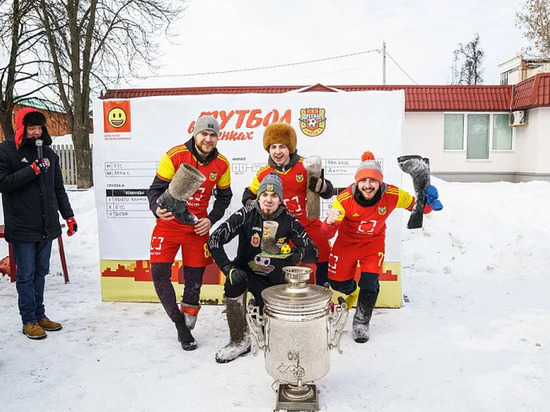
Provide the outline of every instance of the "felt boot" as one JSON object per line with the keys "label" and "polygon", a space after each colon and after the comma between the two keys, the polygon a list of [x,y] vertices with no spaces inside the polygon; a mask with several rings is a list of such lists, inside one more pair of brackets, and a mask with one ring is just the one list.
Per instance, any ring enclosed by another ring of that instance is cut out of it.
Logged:
{"label": "felt boot", "polygon": [[188,304],[182,301],[180,305],[180,310],[184,317],[187,326],[191,331],[195,327],[197,319],[198,314],[201,306],[199,305],[194,305]]}
{"label": "felt boot", "polygon": [[178,220],[185,224],[193,225],[197,223],[198,218],[187,210],[187,201],[196,191],[206,179],[202,173],[192,166],[187,164],[181,164],[178,170],[174,175],[167,190],[156,200],[161,208],[169,210]]}
{"label": "felt boot", "polygon": [[249,335],[248,325],[246,319],[246,292],[239,296],[234,298],[225,297],[226,313],[230,335],[230,342],[216,353],[216,362],[221,363],[226,363],[234,360],[239,357],[251,351],[251,343]]}
{"label": "felt boot", "polygon": [[352,335],[355,342],[360,343],[364,343],[369,340],[370,336],[369,326],[373,311],[379,292],[369,292],[359,288],[359,293],[357,301],[356,311],[353,319],[352,328]]}

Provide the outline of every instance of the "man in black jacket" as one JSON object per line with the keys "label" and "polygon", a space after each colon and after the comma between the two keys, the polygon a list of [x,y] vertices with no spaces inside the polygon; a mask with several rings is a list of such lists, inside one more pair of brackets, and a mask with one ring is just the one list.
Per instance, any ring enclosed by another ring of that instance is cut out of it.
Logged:
{"label": "man in black jacket", "polygon": [[[301,262],[308,263],[315,263],[318,256],[317,249],[301,224],[282,204],[283,194],[282,181],[276,172],[264,177],[259,187],[257,201],[240,209],[232,215],[212,233],[208,241],[208,245],[213,258],[226,277],[224,288],[227,320],[230,332],[230,342],[216,353],[216,362],[221,363],[229,362],[250,351],[250,342],[245,315],[246,294],[248,290],[252,293],[258,305],[263,308],[261,293],[266,287],[284,283],[283,266],[292,266]],[[292,241],[295,246],[286,259],[274,258],[259,255],[262,251],[261,244],[265,229],[264,224],[267,220],[278,223],[274,237],[278,249]],[[230,261],[224,249],[224,245],[231,241],[237,234],[239,239],[236,259]]]}
{"label": "man in black jacket", "polygon": [[61,323],[51,321],[45,314],[44,299],[45,276],[49,271],[52,241],[61,235],[58,210],[67,223],[69,237],[76,232],[77,226],[71,206],[65,190],[58,157],[49,146],[52,141],[46,128],[46,119],[43,114],[31,107],[17,111],[15,138],[0,143],[0,191],[2,195],[6,240],[11,243],[17,268],[17,280],[18,304],[23,325],[22,332],[32,339],[46,338],[46,331],[54,331],[62,329]]}

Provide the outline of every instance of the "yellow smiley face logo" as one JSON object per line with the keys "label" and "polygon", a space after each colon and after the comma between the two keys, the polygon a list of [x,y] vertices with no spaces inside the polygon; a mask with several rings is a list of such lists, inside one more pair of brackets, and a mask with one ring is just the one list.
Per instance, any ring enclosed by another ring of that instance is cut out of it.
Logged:
{"label": "yellow smiley face logo", "polygon": [[109,113],[108,114],[108,121],[111,126],[115,128],[119,128],[123,126],[126,122],[127,119],[126,112],[122,109],[118,107],[114,107],[116,108],[111,109]]}

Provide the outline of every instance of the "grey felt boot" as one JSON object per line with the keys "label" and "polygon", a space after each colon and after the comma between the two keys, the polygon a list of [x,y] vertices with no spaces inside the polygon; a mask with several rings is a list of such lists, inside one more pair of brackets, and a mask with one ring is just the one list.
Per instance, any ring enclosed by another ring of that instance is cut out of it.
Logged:
{"label": "grey felt boot", "polygon": [[369,326],[373,311],[379,292],[370,292],[360,289],[355,313],[352,325],[352,335],[355,342],[360,343],[364,343],[368,341],[370,337]]}
{"label": "grey felt boot", "polygon": [[216,362],[221,363],[226,363],[234,360],[240,356],[244,355],[251,351],[251,343],[249,335],[248,325],[246,319],[246,292],[239,296],[234,298],[225,297],[226,313],[230,334],[230,342],[216,353]]}
{"label": "grey felt boot", "polygon": [[187,164],[181,164],[171,181],[168,188],[157,200],[160,207],[169,211],[181,222],[187,224],[192,225],[196,224],[198,220],[196,216],[187,210],[187,201],[196,191],[206,179],[204,175],[198,170],[192,166]]}

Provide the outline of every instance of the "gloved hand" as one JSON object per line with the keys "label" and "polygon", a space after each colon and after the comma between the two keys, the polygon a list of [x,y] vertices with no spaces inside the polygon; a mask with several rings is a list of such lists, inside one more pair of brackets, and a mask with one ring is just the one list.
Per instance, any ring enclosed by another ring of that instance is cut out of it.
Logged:
{"label": "gloved hand", "polygon": [[297,248],[293,247],[291,251],[285,259],[284,262],[285,266],[294,266],[298,265],[301,261],[302,259],[302,255],[301,251]]}
{"label": "gloved hand", "polygon": [[438,211],[443,209],[443,205],[442,204],[438,199],[438,192],[436,187],[432,185],[429,185],[426,192],[426,204],[432,207],[434,211]]}
{"label": "gloved hand", "polygon": [[235,285],[240,284],[246,282],[247,278],[247,273],[243,270],[239,268],[234,267],[231,265],[226,265],[222,270],[226,276],[226,277],[229,281],[231,285]]}
{"label": "gloved hand", "polygon": [[66,221],[68,228],[67,232],[68,236],[72,236],[73,234],[77,232],[78,226],[76,220],[75,221],[74,217],[71,217],[67,219],[66,220]]}
{"label": "gloved hand", "polygon": [[320,193],[322,190],[324,186],[325,181],[324,180],[324,169],[321,169],[321,176],[317,178],[312,176],[309,179],[308,189],[316,193]]}
{"label": "gloved hand", "polygon": [[31,167],[37,176],[38,175],[44,172],[49,168],[50,164],[50,162],[48,158],[41,158],[43,159],[38,159],[34,161],[31,165]]}

